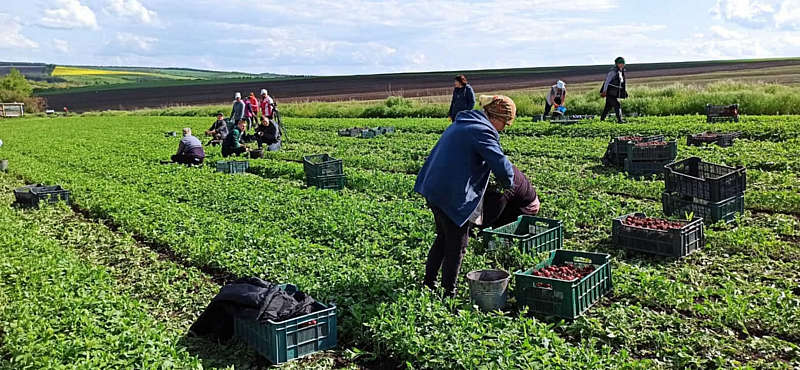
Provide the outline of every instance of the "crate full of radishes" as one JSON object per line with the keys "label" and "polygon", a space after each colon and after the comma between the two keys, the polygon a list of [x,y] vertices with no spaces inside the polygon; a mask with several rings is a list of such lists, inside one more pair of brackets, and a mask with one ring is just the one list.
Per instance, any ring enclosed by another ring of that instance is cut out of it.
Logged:
{"label": "crate full of radishes", "polygon": [[515,273],[516,285],[514,295],[519,303],[528,306],[531,312],[547,316],[556,316],[568,319],[576,319],[598,301],[612,289],[612,277],[610,259],[609,254],[594,253],[559,249],[551,252],[549,258],[545,261],[532,268],[525,270],[520,270]]}
{"label": "crate full of radishes", "polygon": [[624,162],[628,155],[628,148],[640,144],[652,142],[665,142],[665,139],[663,135],[648,136],[634,135],[626,135],[612,138],[608,145],[607,150],[603,158],[604,165],[623,166]]}
{"label": "crate full of radishes", "polygon": [[691,221],[675,221],[648,217],[642,213],[633,213],[615,218],[612,223],[612,243],[617,246],[629,250],[669,257],[683,257],[704,246],[705,240],[704,236],[703,219],[695,216]]}

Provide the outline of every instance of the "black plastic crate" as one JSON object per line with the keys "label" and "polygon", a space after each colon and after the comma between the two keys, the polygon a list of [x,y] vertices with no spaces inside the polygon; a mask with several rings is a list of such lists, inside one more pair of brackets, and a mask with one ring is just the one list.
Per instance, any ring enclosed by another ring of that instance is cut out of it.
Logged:
{"label": "black plastic crate", "polygon": [[342,160],[333,158],[328,154],[317,154],[303,157],[304,172],[307,180],[317,177],[324,176],[339,175],[343,175],[343,169]]}
{"label": "black plastic crate", "polygon": [[733,145],[736,138],[740,136],[740,133],[714,133],[707,132],[703,133],[697,134],[687,136],[687,146],[700,146],[713,143],[721,147],[729,147]]}
{"label": "black plastic crate", "polygon": [[612,221],[612,241],[613,245],[629,250],[669,257],[683,257],[704,246],[705,241],[703,219],[698,217],[685,223],[681,229],[665,230],[658,230],[629,225],[622,223],[628,216],[647,217],[644,213],[633,213],[620,216]]}
{"label": "black plastic crate", "polygon": [[[568,319],[574,319],[578,317],[612,290],[612,276],[610,256],[606,254],[564,250],[559,249],[551,252],[549,258],[531,269],[517,271],[515,275],[516,287],[513,294],[519,303],[528,307],[532,312],[548,316],[556,316]],[[546,266],[572,264],[579,266],[592,265],[595,269],[588,275],[579,280],[567,281],[549,278],[541,276],[536,276],[532,273]]]}
{"label": "black plastic crate", "polygon": [[673,161],[677,156],[677,141],[666,142],[662,141],[658,143],[667,143],[664,145],[642,146],[637,145],[638,143],[631,145],[627,145],[626,152],[627,154],[625,159],[632,161]]}
{"label": "black plastic crate", "polygon": [[603,158],[604,165],[623,166],[625,158],[627,158],[629,147],[637,143],[659,141],[664,141],[665,137],[661,135],[650,136],[631,135],[612,138],[608,145],[607,150]]}
{"label": "black plastic crate", "polygon": [[715,105],[707,104],[706,107],[707,123],[718,122],[739,122],[739,104],[723,105]]}
{"label": "black plastic crate", "polygon": [[692,157],[684,160],[668,164],[665,168],[665,191],[669,193],[677,193],[683,196],[689,196],[712,202],[718,202],[735,196],[744,193],[746,189],[746,170],[742,167],[732,167],[704,162],[698,157]]}
{"label": "black plastic crate", "polygon": [[737,215],[744,213],[745,206],[744,193],[719,202],[710,202],[695,198],[682,196],[678,194],[671,194],[666,192],[662,194],[662,204],[664,214],[670,216],[683,217],[688,214],[701,218],[707,223],[712,224],[721,221],[727,223],[731,223],[735,221]]}
{"label": "black plastic crate", "polygon": [[346,175],[329,175],[327,176],[320,176],[309,178],[307,178],[307,186],[312,187],[316,187],[320,189],[340,190],[344,188],[346,184]]}
{"label": "black plastic crate", "polygon": [[659,175],[664,173],[664,169],[666,165],[670,164],[673,160],[657,161],[632,161],[626,158],[624,161],[623,170],[631,176],[638,177],[644,176]]}
{"label": "black plastic crate", "polygon": [[70,203],[70,191],[64,189],[59,185],[48,186],[40,184],[34,184],[21,187],[14,190],[15,199],[17,205],[25,207],[36,207],[43,203],[55,203],[61,201],[63,201],[68,204]]}

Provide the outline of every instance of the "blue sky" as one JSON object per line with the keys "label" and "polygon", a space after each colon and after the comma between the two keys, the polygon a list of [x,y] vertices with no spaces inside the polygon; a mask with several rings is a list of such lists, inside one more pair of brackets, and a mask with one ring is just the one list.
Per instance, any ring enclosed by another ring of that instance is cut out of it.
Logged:
{"label": "blue sky", "polygon": [[446,0],[333,0],[253,1],[93,0],[3,0],[0,9],[0,60],[42,62],[61,64],[151,66],[319,75],[594,64],[610,63],[616,55],[624,55],[629,63],[718,59],[800,56],[800,0],[707,0],[685,1],[581,0],[562,1]]}

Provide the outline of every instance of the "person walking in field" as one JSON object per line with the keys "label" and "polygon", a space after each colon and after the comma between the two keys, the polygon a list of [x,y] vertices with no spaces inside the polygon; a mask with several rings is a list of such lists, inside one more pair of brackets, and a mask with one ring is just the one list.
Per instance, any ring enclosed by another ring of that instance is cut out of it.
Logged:
{"label": "person walking in field", "polygon": [[454,121],[458,113],[464,111],[473,110],[476,102],[473,88],[469,85],[466,77],[462,74],[455,77],[453,94],[450,107],[448,114],[450,121]]}
{"label": "person walking in field", "polygon": [[602,97],[606,98],[605,106],[600,119],[603,122],[612,108],[615,112],[618,123],[623,123],[622,112],[619,99],[624,99],[628,97],[626,86],[626,76],[625,61],[623,57],[618,57],[615,61],[615,65],[608,73],[600,91]]}
{"label": "person walking in field", "polygon": [[[245,113],[245,104],[241,96],[241,92],[235,92],[235,100],[233,104],[230,121],[234,126],[238,124],[238,122],[244,119]],[[233,127],[228,128],[232,129]]]}
{"label": "person walking in field", "polygon": [[267,89],[262,89],[261,94],[260,107],[261,117],[265,117],[270,120],[273,119],[273,108],[274,102],[271,96],[269,96]]}
{"label": "person walking in field", "polygon": [[239,155],[247,152],[248,148],[241,143],[242,135],[244,131],[245,133],[246,120],[242,118],[228,135],[223,142],[221,152],[223,157],[228,157],[232,155]]}
{"label": "person walking in field", "polygon": [[545,98],[545,103],[544,116],[548,116],[552,108],[554,107],[557,109],[566,103],[566,87],[563,81],[559,80],[555,85],[552,85]]}
{"label": "person walking in field", "polygon": [[193,136],[190,128],[183,128],[183,136],[178,147],[177,153],[171,157],[172,162],[189,165],[201,165],[204,161],[205,155],[202,143],[200,141],[197,137]]}
{"label": "person walking in field", "polygon": [[437,236],[428,254],[423,284],[433,290],[440,270],[442,286],[446,297],[455,297],[457,277],[468,243],[470,226],[483,224],[484,197],[488,184],[490,172],[494,174],[502,188],[511,188],[515,182],[513,166],[503,152],[499,142],[499,132],[512,124],[516,116],[516,105],[510,98],[504,96],[482,97],[483,110],[467,110],[457,115],[454,122],[444,132],[426,160],[416,179],[414,191],[423,195],[434,216]]}

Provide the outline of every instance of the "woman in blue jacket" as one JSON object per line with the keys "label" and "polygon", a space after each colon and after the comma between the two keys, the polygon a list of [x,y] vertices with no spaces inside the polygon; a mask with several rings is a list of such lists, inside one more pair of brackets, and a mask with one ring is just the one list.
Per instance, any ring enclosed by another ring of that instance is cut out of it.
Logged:
{"label": "woman in blue jacket", "polygon": [[473,110],[476,102],[474,92],[472,88],[468,83],[466,78],[463,74],[455,77],[454,86],[454,90],[448,115],[451,121],[455,120],[458,113],[464,111]]}
{"label": "woman in blue jacket", "polygon": [[514,183],[514,171],[511,163],[504,154],[499,142],[499,132],[513,123],[516,116],[516,106],[510,98],[503,96],[488,97],[483,111],[471,110],[462,112],[444,132],[430,154],[418,175],[414,190],[425,197],[434,215],[437,236],[427,256],[424,284],[433,290],[440,268],[442,272],[442,285],[446,296],[453,297],[456,291],[456,281],[468,242],[470,225],[483,223],[483,198],[488,184],[490,172],[494,173],[498,183],[505,188],[510,188]]}

